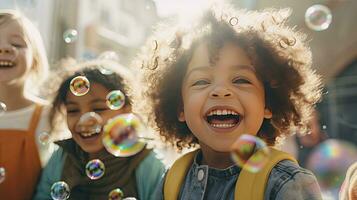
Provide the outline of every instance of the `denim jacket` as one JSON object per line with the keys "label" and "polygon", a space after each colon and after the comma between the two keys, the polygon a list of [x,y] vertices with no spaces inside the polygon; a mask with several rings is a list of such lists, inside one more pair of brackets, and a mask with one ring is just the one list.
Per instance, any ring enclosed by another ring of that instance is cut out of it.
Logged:
{"label": "denim jacket", "polygon": [[[206,165],[199,165],[197,161],[201,159],[202,155],[200,151],[195,158],[193,163],[190,168],[180,191],[179,200],[234,200],[235,185],[241,169],[237,166],[232,166],[225,169],[219,169],[211,168]],[[264,199],[269,200],[320,200],[322,199],[320,189],[315,176],[309,171],[288,160],[283,160],[276,165],[272,170],[270,174],[265,192]],[[159,200],[163,199],[163,179],[157,190],[155,199]]]}

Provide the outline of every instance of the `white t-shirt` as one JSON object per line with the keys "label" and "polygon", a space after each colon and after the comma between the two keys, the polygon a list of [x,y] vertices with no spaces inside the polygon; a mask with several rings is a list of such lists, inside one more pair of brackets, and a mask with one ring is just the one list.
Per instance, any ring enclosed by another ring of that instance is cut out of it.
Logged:
{"label": "white t-shirt", "polygon": [[[28,130],[30,127],[30,121],[36,106],[34,103],[33,105],[20,109],[13,111],[8,111],[1,115],[0,116],[0,129],[7,129]],[[50,129],[49,119],[49,115],[50,107],[45,105],[42,110],[41,117],[38,125],[36,131],[36,136],[35,140],[37,144],[39,151],[40,158],[42,166],[45,166],[52,153],[54,149],[54,146],[52,142],[43,143],[38,137],[45,132],[49,133]]]}

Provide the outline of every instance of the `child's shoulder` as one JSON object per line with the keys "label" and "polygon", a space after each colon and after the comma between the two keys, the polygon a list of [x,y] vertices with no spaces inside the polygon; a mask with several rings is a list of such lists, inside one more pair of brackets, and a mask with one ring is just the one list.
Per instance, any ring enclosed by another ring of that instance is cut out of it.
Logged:
{"label": "child's shoulder", "polygon": [[316,178],[311,171],[301,167],[296,163],[290,160],[283,160],[278,163],[272,170],[269,177],[266,190],[265,195],[269,199],[283,199],[288,197],[293,198],[297,195],[301,197],[301,195],[310,199],[320,199],[320,189],[317,182]]}

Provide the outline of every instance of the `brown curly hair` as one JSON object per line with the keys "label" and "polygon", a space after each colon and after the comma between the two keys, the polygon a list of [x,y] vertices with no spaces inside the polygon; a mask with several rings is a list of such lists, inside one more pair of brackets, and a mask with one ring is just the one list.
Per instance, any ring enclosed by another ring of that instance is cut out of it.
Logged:
{"label": "brown curly hair", "polygon": [[229,7],[208,9],[202,16],[200,20],[187,23],[183,26],[169,23],[165,26],[160,25],[154,35],[143,49],[142,53],[135,64],[141,66],[146,87],[143,96],[148,101],[143,101],[142,111],[146,113],[149,124],[153,126],[164,139],[179,149],[195,146],[198,142],[188,127],[185,122],[178,121],[179,110],[182,106],[181,88],[188,64],[197,46],[203,42],[207,43],[210,55],[211,62],[214,62],[219,51],[226,42],[232,43],[245,50],[257,72],[258,77],[264,85],[266,97],[266,105],[273,113],[272,119],[265,119],[257,135],[271,145],[275,145],[277,137],[289,134],[293,131],[306,132],[310,115],[316,103],[320,100],[322,87],[321,79],[312,68],[312,58],[310,49],[307,47],[305,35],[286,25],[286,21],[291,13],[290,9],[273,9],[258,11],[233,10]]}

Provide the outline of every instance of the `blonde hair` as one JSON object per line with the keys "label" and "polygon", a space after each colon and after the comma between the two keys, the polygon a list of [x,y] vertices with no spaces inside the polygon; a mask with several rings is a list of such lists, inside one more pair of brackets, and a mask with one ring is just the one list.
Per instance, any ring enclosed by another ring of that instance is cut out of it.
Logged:
{"label": "blonde hair", "polygon": [[357,192],[357,162],[355,162],[355,163],[351,165],[347,171],[345,179],[340,191],[339,198],[341,200],[352,200],[356,198]]}
{"label": "blonde hair", "polygon": [[30,79],[26,83],[27,88],[34,88],[32,87],[38,85],[45,80],[48,75],[49,71],[49,66],[46,52],[42,38],[40,33],[38,30],[30,20],[19,12],[15,10],[7,9],[0,9],[0,26],[6,23],[7,21],[12,20],[19,22],[19,23],[22,28],[24,32],[25,36],[29,43],[29,48],[31,48],[33,53],[33,62],[30,75]]}

